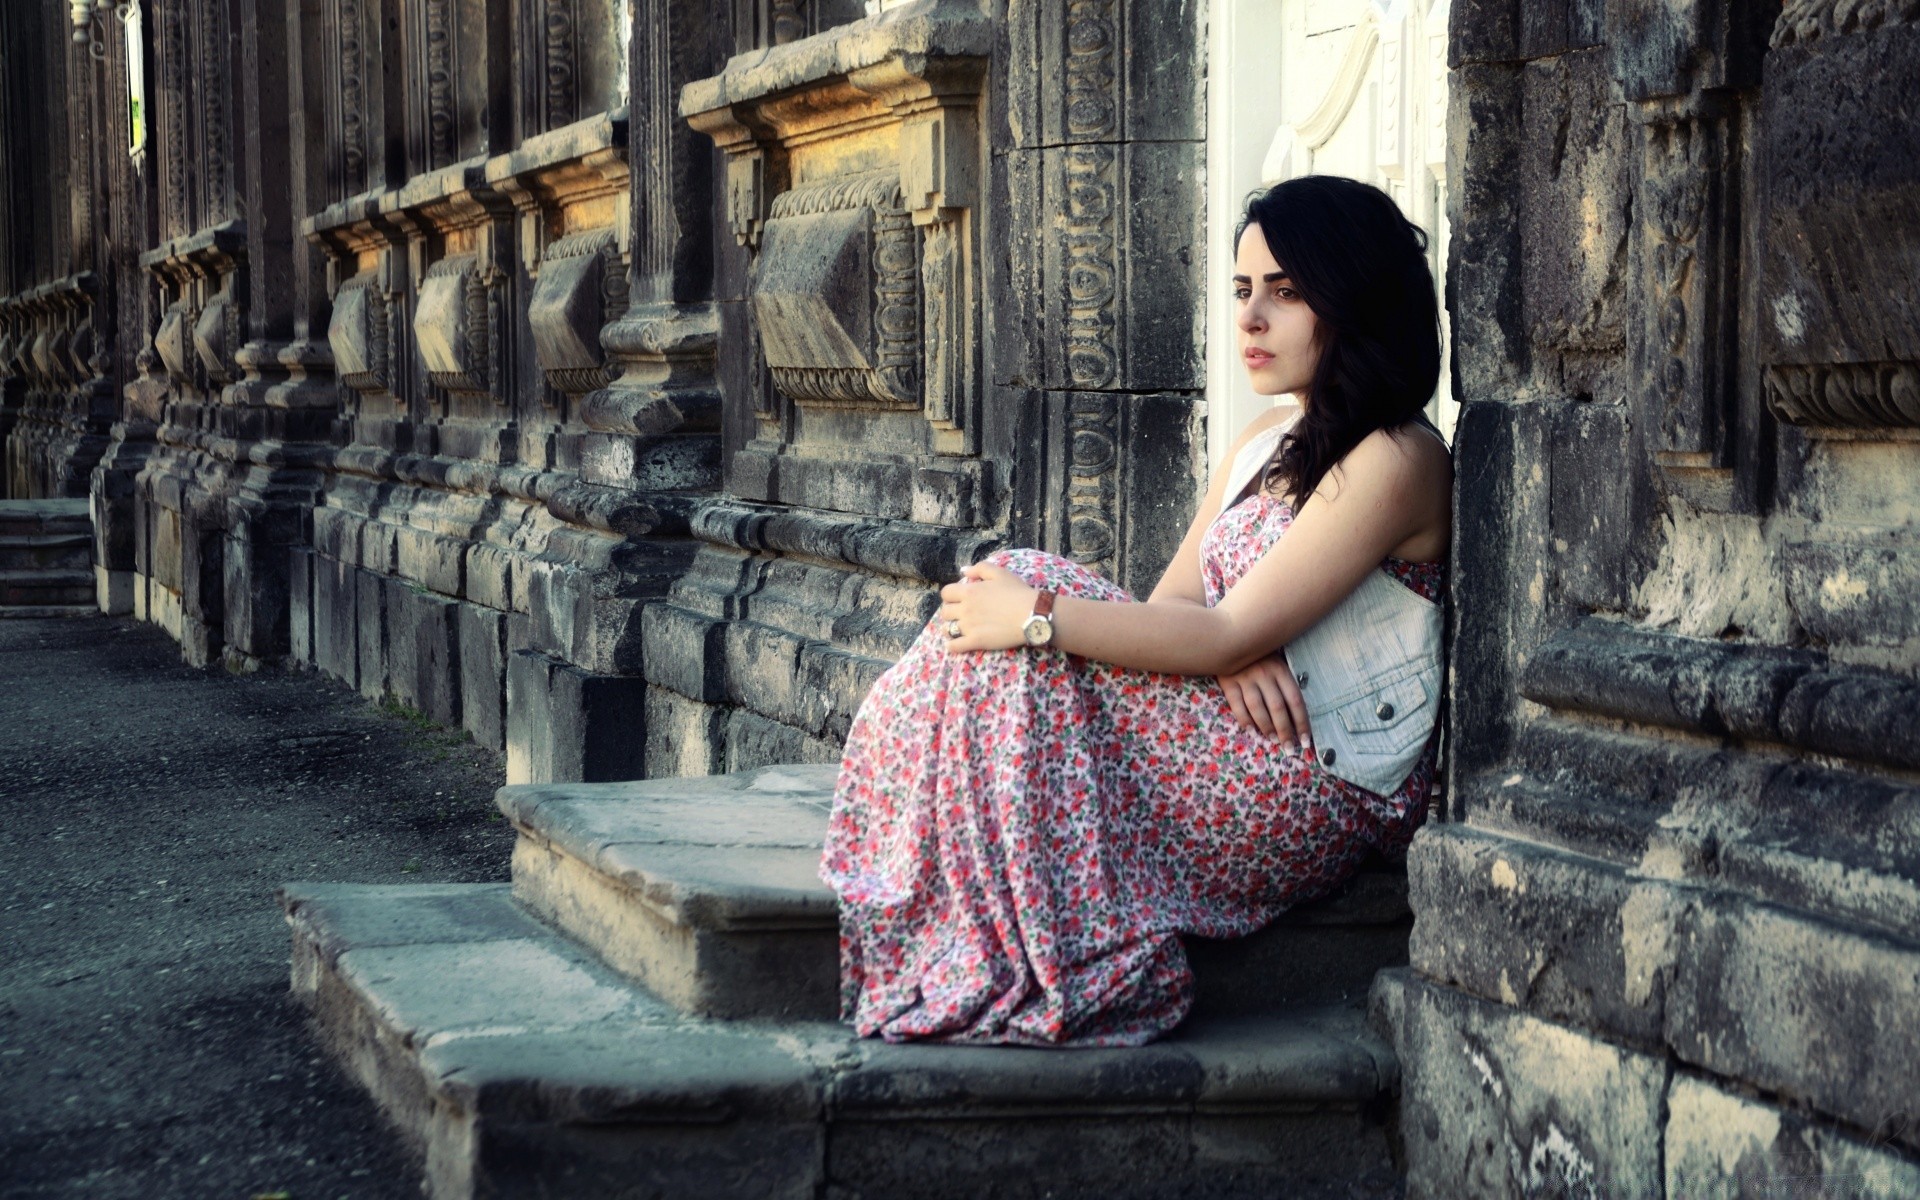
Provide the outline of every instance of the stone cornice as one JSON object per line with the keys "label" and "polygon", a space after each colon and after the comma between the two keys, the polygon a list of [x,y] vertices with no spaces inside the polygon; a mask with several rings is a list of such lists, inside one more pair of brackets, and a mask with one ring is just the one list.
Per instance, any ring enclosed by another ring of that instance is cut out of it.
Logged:
{"label": "stone cornice", "polygon": [[462,215],[485,220],[484,206],[486,197],[531,191],[564,194],[617,191],[624,184],[627,122],[624,110],[600,114],[527,140],[513,152],[488,158],[478,157],[413,177],[401,187],[375,190],[330,205],[303,222],[302,233],[314,241],[330,235],[343,241],[359,241],[383,225],[405,225],[422,216],[437,224],[460,224]]}

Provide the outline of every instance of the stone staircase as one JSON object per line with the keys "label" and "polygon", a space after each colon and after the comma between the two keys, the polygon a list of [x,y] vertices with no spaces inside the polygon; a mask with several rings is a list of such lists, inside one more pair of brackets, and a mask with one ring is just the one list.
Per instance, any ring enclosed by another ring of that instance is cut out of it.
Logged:
{"label": "stone staircase", "polygon": [[86,615],[97,611],[89,502],[85,499],[0,500],[0,617],[25,617]]}
{"label": "stone staircase", "polygon": [[1192,944],[1200,991],[1195,1013],[1174,1035],[1144,1049],[1071,1051],[888,1044],[858,1039],[834,1021],[837,961],[834,899],[815,876],[835,768],[781,766],[713,778],[503,788],[498,803],[517,828],[512,885],[286,885],[279,893],[293,931],[293,991],[312,1008],[322,1040],[372,1093],[422,1158],[431,1197],[833,1197],[1364,1197],[1397,1195],[1383,1121],[1398,1075],[1390,1050],[1367,1029],[1362,1005],[1375,971],[1406,959],[1405,876],[1382,870],[1240,942]]}

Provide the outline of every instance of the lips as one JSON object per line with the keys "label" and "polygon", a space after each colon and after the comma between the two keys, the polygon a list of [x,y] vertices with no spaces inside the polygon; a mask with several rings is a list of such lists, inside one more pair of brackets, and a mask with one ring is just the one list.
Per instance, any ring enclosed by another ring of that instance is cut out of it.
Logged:
{"label": "lips", "polygon": [[1273,362],[1274,356],[1264,351],[1250,348],[1244,351],[1242,356],[1245,363],[1249,368],[1258,368]]}

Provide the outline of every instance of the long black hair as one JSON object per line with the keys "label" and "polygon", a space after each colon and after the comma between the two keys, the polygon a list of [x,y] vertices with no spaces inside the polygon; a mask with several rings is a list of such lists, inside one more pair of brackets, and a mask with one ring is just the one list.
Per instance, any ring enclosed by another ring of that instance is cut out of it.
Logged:
{"label": "long black hair", "polygon": [[1378,429],[1396,430],[1421,416],[1436,387],[1440,368],[1439,314],[1424,231],[1405,218],[1392,198],[1375,186],[1338,176],[1307,176],[1284,181],[1251,195],[1235,234],[1235,248],[1248,225],[1258,225],[1275,260],[1316,317],[1320,357],[1307,394],[1304,414],[1265,468],[1264,487],[1277,481],[1297,505],[1313,494],[1328,472],[1365,437]]}

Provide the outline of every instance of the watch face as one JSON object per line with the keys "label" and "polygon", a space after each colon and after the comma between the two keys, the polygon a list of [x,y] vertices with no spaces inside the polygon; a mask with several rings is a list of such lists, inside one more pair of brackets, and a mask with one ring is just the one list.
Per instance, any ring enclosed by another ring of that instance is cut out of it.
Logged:
{"label": "watch face", "polygon": [[1051,620],[1043,616],[1034,616],[1029,618],[1024,627],[1025,639],[1029,645],[1038,646],[1046,644],[1050,639],[1052,629]]}

